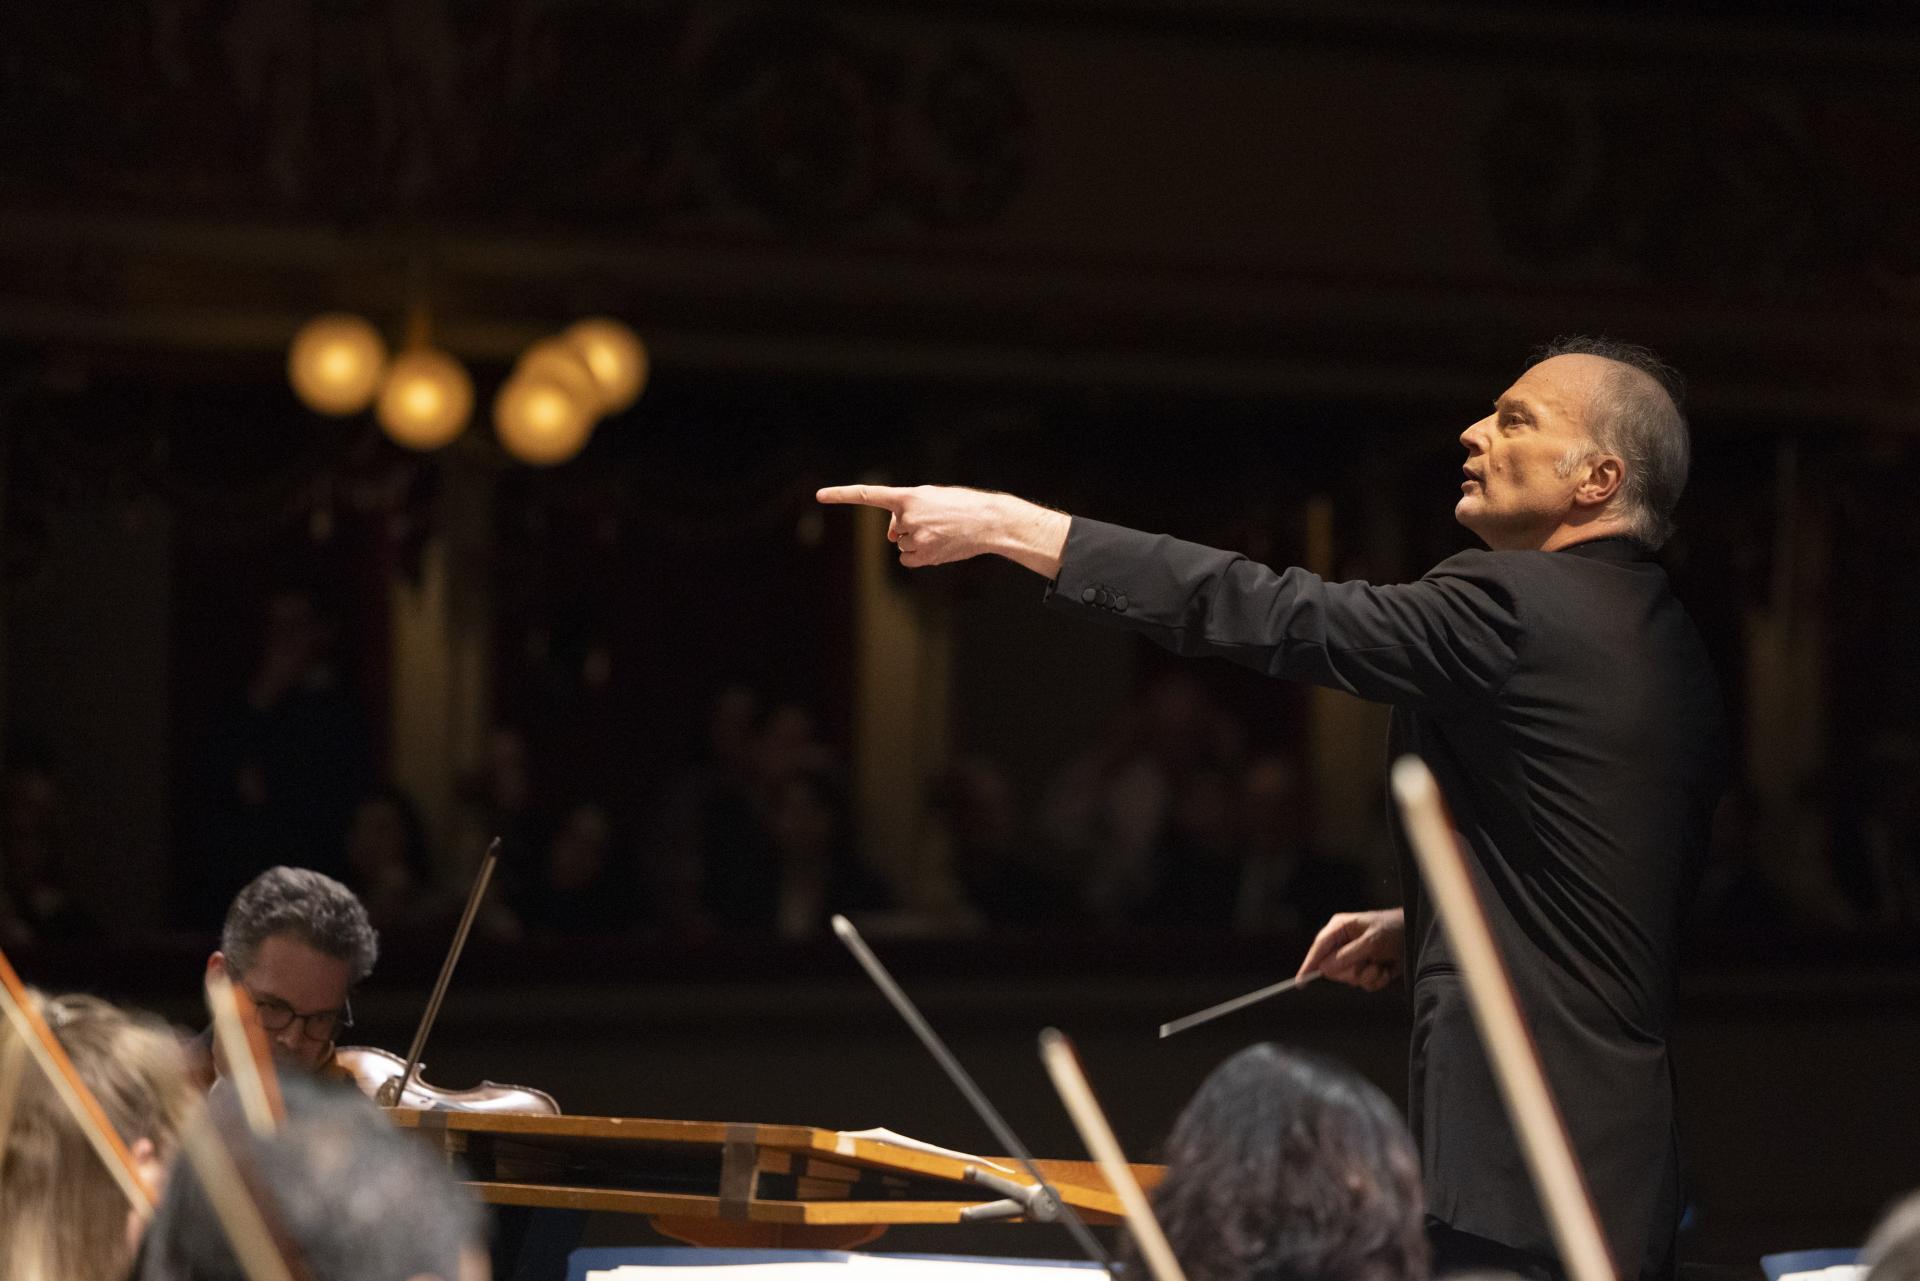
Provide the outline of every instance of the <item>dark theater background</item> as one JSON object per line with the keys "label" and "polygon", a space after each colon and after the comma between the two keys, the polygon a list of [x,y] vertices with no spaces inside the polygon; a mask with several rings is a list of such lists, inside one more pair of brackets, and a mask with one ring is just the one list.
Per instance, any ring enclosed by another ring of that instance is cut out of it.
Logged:
{"label": "dark theater background", "polygon": [[[436,1083],[527,1082],[578,1114],[885,1127],[974,1152],[993,1141],[823,926],[848,909],[1035,1150],[1082,1153],[1032,1050],[1043,1025],[1074,1033],[1129,1153],[1148,1161],[1200,1077],[1241,1044],[1272,1038],[1334,1054],[1405,1098],[1407,998],[1324,985],[1159,1042],[1160,1022],[1291,973],[1327,911],[1398,901],[1385,830],[1383,710],[1063,621],[1041,610],[1041,580],[997,559],[911,573],[896,566],[880,512],[815,505],[816,486],[861,480],[969,483],[1343,577],[1406,581],[1472,540],[1451,518],[1463,430],[1555,334],[1600,333],[1650,345],[1688,375],[1696,456],[1666,566],[1712,649],[1736,723],[1738,763],[1688,930],[1676,1039],[1689,1191],[1686,1258],[1746,1275],[1765,1251],[1858,1243],[1887,1204],[1920,1183],[1920,591],[1920,12],[1903,5],[980,0],[752,4],[702,0],[76,0],[0,7],[0,718],[5,779],[0,944],[34,983],[95,991],[200,1026],[200,969],[233,890],[274,862],[326,869],[363,892],[383,933],[381,966],[356,997],[353,1040],[405,1050],[486,839],[505,837],[507,860],[425,1056]],[[395,363],[440,351],[471,381],[472,409],[450,444],[406,447],[406,405],[321,414],[290,382],[290,344],[329,313],[361,317]],[[567,391],[522,353],[588,317],[613,318],[645,343],[645,388],[544,464],[495,426],[515,392]],[[893,1232],[877,1248],[1068,1255],[1062,1233],[989,1227]],[[648,1240],[640,1223],[601,1215],[590,1241]]]}

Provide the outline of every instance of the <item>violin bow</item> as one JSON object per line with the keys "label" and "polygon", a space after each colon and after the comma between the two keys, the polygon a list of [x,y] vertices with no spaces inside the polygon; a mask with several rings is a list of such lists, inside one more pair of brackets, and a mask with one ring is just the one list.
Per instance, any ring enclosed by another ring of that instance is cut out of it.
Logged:
{"label": "violin bow", "polygon": [[1445,804],[1431,771],[1417,756],[1407,755],[1393,763],[1391,781],[1410,843],[1467,987],[1471,1010],[1495,1071],[1506,1109],[1520,1137],[1525,1160],[1572,1281],[1614,1281],[1618,1277],[1588,1191],[1526,1025],[1507,970],[1497,948]]}
{"label": "violin bow", "polygon": [[256,1016],[250,996],[222,972],[210,971],[205,980],[206,995],[214,1020],[215,1048],[238,1095],[249,1128],[256,1137],[268,1137],[276,1133],[286,1113],[269,1044]]}
{"label": "violin bow", "polygon": [[405,1089],[418,1069],[426,1042],[433,1026],[498,861],[502,838],[495,837],[486,850],[473,883],[450,948],[446,956],[411,1046],[401,1075],[382,1084],[376,1095],[376,1102],[385,1107],[401,1106]]}
{"label": "violin bow", "polygon": [[[43,1071],[143,1223],[150,1220],[154,1210],[153,1195],[125,1145],[31,999],[5,953],[0,950],[0,1000],[14,1034],[4,1054],[10,1056],[23,1044]],[[265,1217],[213,1125],[189,1122],[182,1131],[182,1150],[208,1189],[209,1199],[250,1281],[312,1281],[295,1260],[291,1266],[267,1225]],[[198,1105],[204,1118],[205,1104]]]}
{"label": "violin bow", "polygon": [[[1115,1268],[1111,1258],[1073,1208],[1061,1197],[1042,1173],[1031,1154],[963,1066],[844,915],[832,916],[832,929],[974,1109],[987,1128],[1027,1172],[1050,1207],[1089,1258],[1111,1276]],[[1029,1207],[1029,1218],[1042,1218]]]}
{"label": "violin bow", "polygon": [[88,1086],[83,1082],[66,1052],[33,1003],[22,981],[5,955],[0,950],[0,1003],[4,1004],[6,1017],[19,1041],[23,1043],[142,1222],[152,1218],[154,1197],[128,1148]]}
{"label": "violin bow", "polygon": [[[231,1146],[229,1134],[202,1102],[197,1120],[182,1129],[182,1154],[199,1177],[217,1219],[248,1281],[312,1281],[296,1244],[271,1212],[271,1203],[256,1178],[250,1178]],[[269,1043],[247,992],[221,972],[207,974],[206,993],[214,1018],[215,1046],[234,1088],[250,1133],[257,1139],[271,1139],[285,1122],[286,1112]]]}
{"label": "violin bow", "polygon": [[1046,1028],[1039,1036],[1041,1058],[1059,1095],[1091,1155],[1125,1209],[1127,1225],[1156,1281],[1187,1281],[1183,1271],[1089,1083],[1070,1038],[1055,1028]]}

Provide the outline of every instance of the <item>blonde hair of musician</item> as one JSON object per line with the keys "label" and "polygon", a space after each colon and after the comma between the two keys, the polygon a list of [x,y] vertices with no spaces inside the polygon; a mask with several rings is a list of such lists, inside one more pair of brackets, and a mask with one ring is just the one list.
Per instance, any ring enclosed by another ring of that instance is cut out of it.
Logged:
{"label": "blonde hair of musician", "polygon": [[[29,1058],[20,1074],[0,1160],[0,1281],[116,1281],[126,1275],[137,1239],[137,1225],[120,1184],[110,1175],[53,1088]],[[34,993],[40,1012],[157,1192],[182,1122],[197,1099],[178,1039],[162,1025],[87,995],[44,996]],[[6,1056],[11,1030],[0,1024],[0,1056]]]}

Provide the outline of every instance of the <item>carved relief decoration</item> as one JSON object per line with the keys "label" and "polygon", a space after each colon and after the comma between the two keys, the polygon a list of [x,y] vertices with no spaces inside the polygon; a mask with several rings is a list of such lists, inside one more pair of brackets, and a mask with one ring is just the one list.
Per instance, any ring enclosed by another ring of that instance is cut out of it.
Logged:
{"label": "carved relief decoration", "polygon": [[1680,90],[1636,95],[1574,89],[1513,92],[1504,97],[1482,143],[1492,222],[1507,252],[1540,268],[1623,267],[1653,280],[1714,286],[1732,293],[1773,293],[1864,281],[1888,290],[1920,290],[1920,171],[1911,162],[1907,143],[1920,123],[1914,95],[1909,93]]}
{"label": "carved relief decoration", "polygon": [[922,32],[890,42],[810,7],[701,5],[609,0],[504,0],[456,5],[444,0],[75,0],[0,8],[0,122],[11,142],[0,164],[0,191],[15,201],[216,215],[314,217],[351,224],[406,218],[576,223],[616,230],[666,222],[741,224],[825,232],[873,227],[989,224],[1024,186],[1028,155],[1027,100],[1007,64],[982,48]]}

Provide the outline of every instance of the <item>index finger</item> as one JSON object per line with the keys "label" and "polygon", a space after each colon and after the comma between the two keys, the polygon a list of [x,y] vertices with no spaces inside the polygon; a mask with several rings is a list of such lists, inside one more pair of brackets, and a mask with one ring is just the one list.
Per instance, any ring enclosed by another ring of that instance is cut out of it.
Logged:
{"label": "index finger", "polygon": [[1302,976],[1310,970],[1321,968],[1324,962],[1350,941],[1353,936],[1355,921],[1336,917],[1320,930],[1313,941],[1297,973]]}
{"label": "index finger", "polygon": [[877,485],[856,484],[820,488],[816,493],[816,500],[824,504],[847,504],[864,505],[897,511],[906,491],[897,487]]}

